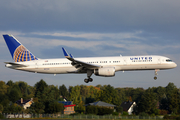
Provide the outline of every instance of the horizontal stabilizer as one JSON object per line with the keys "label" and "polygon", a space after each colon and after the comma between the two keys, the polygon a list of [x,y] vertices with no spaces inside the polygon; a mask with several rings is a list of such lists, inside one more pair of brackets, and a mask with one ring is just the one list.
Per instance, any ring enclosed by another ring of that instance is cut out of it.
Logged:
{"label": "horizontal stabilizer", "polygon": [[25,65],[16,63],[10,62],[3,62],[7,65],[8,64],[13,66],[16,67],[28,67]]}

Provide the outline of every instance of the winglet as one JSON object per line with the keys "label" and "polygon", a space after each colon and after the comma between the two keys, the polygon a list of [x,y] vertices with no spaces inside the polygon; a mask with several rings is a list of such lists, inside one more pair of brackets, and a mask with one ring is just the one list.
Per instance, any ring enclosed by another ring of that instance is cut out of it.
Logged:
{"label": "winglet", "polygon": [[69,55],[71,56],[69,57],[74,58],[72,54]]}
{"label": "winglet", "polygon": [[66,50],[62,47],[63,52],[65,57],[68,58],[70,57]]}

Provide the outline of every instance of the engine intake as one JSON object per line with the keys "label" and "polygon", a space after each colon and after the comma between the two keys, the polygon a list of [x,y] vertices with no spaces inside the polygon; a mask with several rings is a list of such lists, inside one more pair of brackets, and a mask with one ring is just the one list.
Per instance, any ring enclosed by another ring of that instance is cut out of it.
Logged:
{"label": "engine intake", "polygon": [[106,68],[102,68],[96,69],[94,70],[94,74],[98,76],[110,77],[115,76],[115,68],[114,67],[110,67],[108,68],[107,66]]}

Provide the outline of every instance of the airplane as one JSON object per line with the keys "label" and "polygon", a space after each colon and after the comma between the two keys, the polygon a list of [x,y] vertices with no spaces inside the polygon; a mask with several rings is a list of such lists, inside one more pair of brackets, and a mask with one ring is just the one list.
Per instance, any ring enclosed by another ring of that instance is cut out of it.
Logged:
{"label": "airplane", "polygon": [[42,59],[38,58],[35,56],[26,48],[12,35],[11,35],[5,34],[7,35],[3,35],[3,36],[8,47],[11,55],[13,59],[16,62],[5,62],[7,68],[37,73],[54,74],[54,75],[59,74],[78,73],[76,74],[85,73],[87,74],[87,78],[84,79],[85,84],[86,83],[94,81],[91,77],[92,74],[97,75],[95,76],[111,77],[115,76],[115,72],[120,71],[126,71],[145,70],[155,70],[155,74],[154,78],[156,81],[158,73],[156,73],[160,70],[171,69],[177,67],[177,64],[174,62],[169,58],[164,56],[152,55],[129,56],[125,56],[105,57],[93,57],[75,58],[70,54],[62,47],[62,50],[64,54],[65,58],[57,59]]}

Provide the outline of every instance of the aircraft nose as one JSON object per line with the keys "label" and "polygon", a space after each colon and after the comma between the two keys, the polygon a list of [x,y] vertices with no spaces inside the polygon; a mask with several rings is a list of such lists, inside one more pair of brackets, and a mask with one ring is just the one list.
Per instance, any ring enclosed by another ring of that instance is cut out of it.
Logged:
{"label": "aircraft nose", "polygon": [[177,67],[177,64],[175,63],[173,63],[174,68]]}

